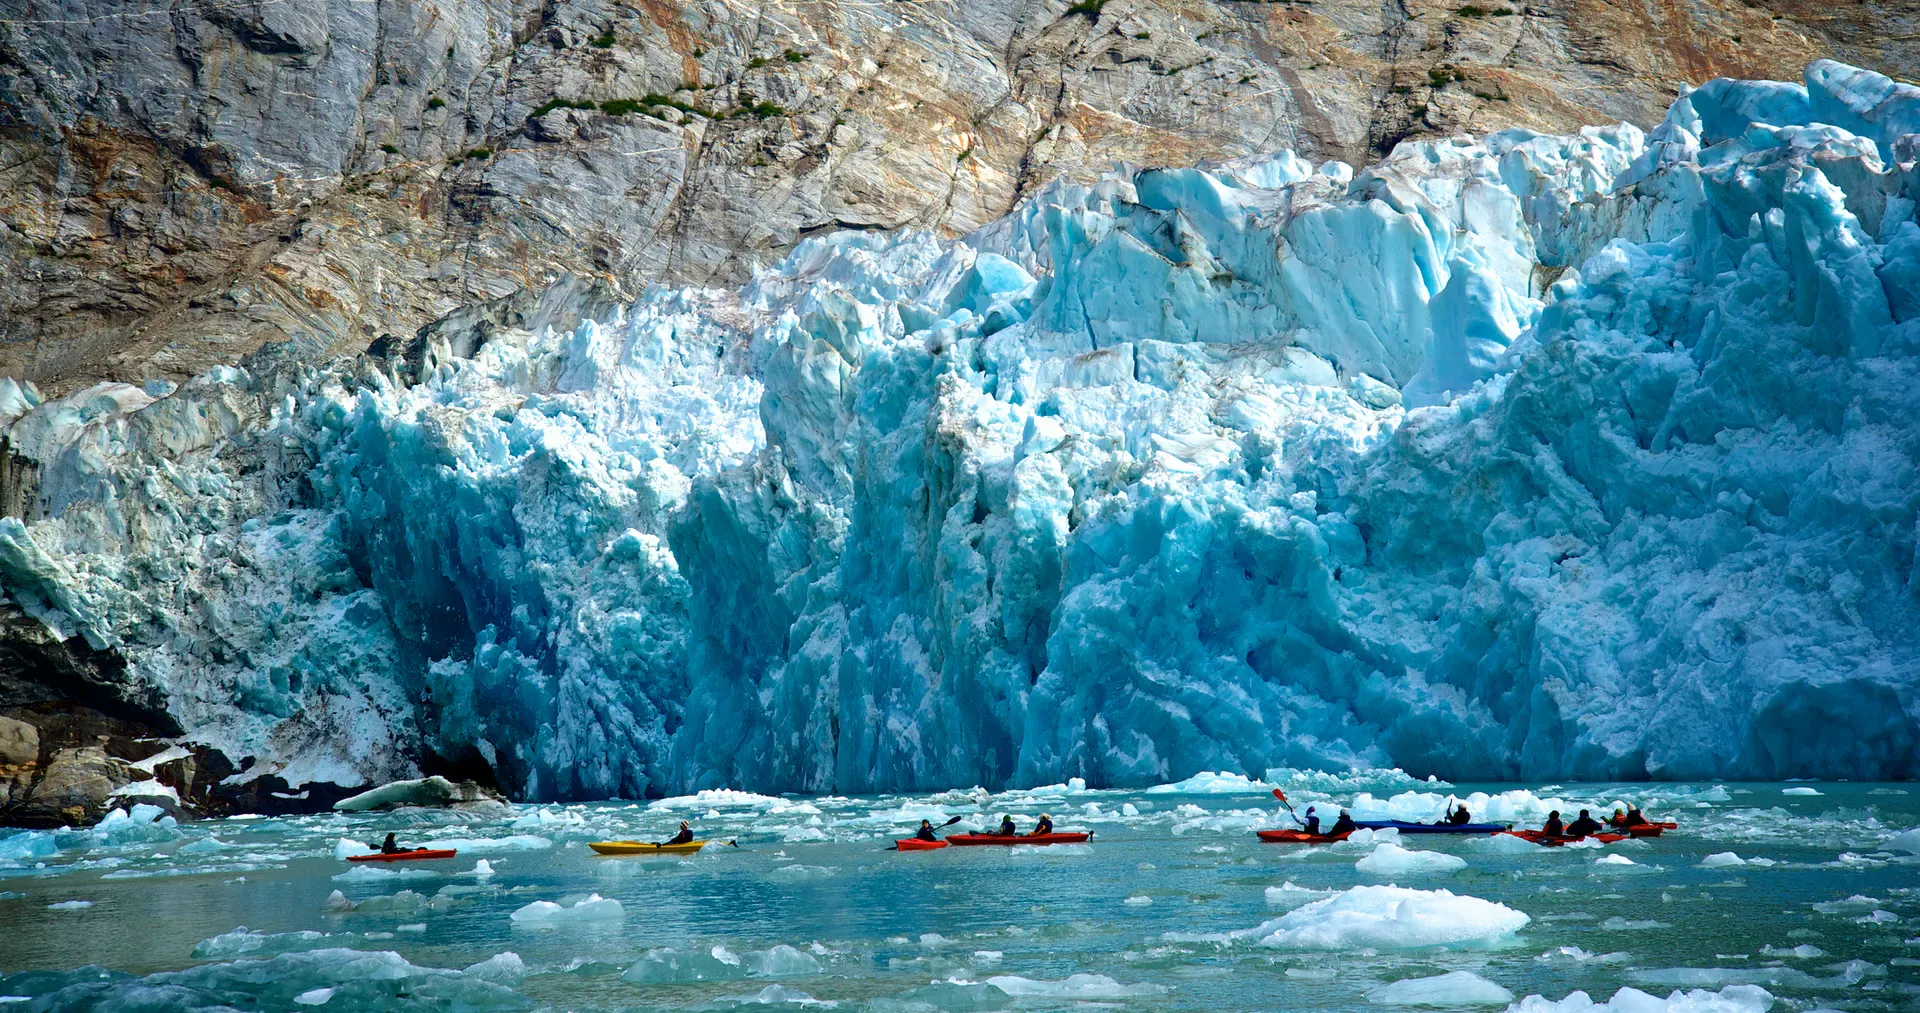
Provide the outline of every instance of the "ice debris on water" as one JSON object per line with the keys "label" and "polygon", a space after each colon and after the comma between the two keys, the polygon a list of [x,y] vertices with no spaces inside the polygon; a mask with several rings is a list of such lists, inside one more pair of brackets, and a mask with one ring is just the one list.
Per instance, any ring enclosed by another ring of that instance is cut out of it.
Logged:
{"label": "ice debris on water", "polygon": [[1410,1006],[1442,1006],[1503,1005],[1511,1002],[1514,997],[1511,991],[1470,971],[1461,970],[1430,977],[1403,979],[1371,989],[1365,995],[1369,1002],[1381,1005]]}
{"label": "ice debris on water", "polygon": [[1372,852],[1355,862],[1356,869],[1370,876],[1385,877],[1416,875],[1450,875],[1466,867],[1466,861],[1456,856],[1425,850],[1410,850],[1391,842],[1377,844]]}
{"label": "ice debris on water", "polygon": [[1037,980],[1019,976],[993,976],[986,979],[986,983],[1015,998],[1031,997],[1093,1000],[1118,999],[1163,995],[1169,990],[1164,986],[1147,983],[1124,984],[1110,977],[1097,974],[1080,973],[1058,980]]}
{"label": "ice debris on water", "polygon": [[77,899],[46,904],[46,909],[56,911],[74,911],[87,909],[92,907],[94,902],[90,900]]}
{"label": "ice debris on water", "polygon": [[1811,787],[1803,786],[1796,786],[1783,789],[1781,794],[1791,796],[1819,796],[1824,794],[1818,790]]}
{"label": "ice debris on water", "polygon": [[[1630,125],[1410,141],[1350,179],[1284,153],[1199,168],[1120,170],[1091,186],[1056,180],[970,236],[851,231],[808,239],[741,290],[663,289],[563,333],[501,329],[475,350],[431,342],[409,383],[373,364],[223,366],[169,391],[106,383],[51,401],[5,395],[8,453],[33,468],[47,517],[0,517],[0,588],[53,633],[110,648],[207,743],[298,782],[406,777],[409,756],[483,754],[520,797],[640,797],[719,784],[850,793],[957,784],[1161,785],[1205,771],[1379,767],[1415,759],[1452,777],[1913,777],[1916,679],[1903,654],[1920,614],[1907,583],[1917,526],[1911,479],[1920,419],[1920,190],[1902,161],[1914,98],[1879,75],[1819,60],[1795,83],[1716,79],[1682,95],[1648,135]],[[149,596],[135,573],[183,574],[178,594]],[[765,801],[691,798],[701,812]]]}
{"label": "ice debris on water", "polygon": [[684,949],[658,948],[647,951],[642,958],[622,974],[622,980],[632,984],[681,984],[704,981],[726,981],[754,977],[794,977],[821,973],[823,966],[816,956],[786,944],[777,944],[764,951],[751,951],[739,955],[722,945]]}
{"label": "ice debris on water", "polygon": [[1585,991],[1574,991],[1558,1002],[1538,995],[1529,995],[1509,1008],[1509,1013],[1766,1013],[1774,1004],[1774,996],[1761,987],[1746,985],[1731,985],[1716,992],[1696,989],[1687,992],[1673,991],[1664,999],[1632,987],[1619,989],[1609,1001],[1596,1004]]}
{"label": "ice debris on water", "polygon": [[1417,949],[1437,946],[1478,947],[1498,945],[1530,922],[1529,916],[1505,905],[1444,890],[1424,890],[1390,886],[1357,886],[1325,899],[1314,901],[1256,927],[1223,934],[1167,933],[1169,941],[1232,943],[1242,939],[1273,948],[1298,950]]}
{"label": "ice debris on water", "polygon": [[571,904],[565,904],[548,901],[534,901],[514,911],[509,917],[516,927],[551,928],[567,925],[608,922],[623,919],[626,911],[619,901],[594,893]]}

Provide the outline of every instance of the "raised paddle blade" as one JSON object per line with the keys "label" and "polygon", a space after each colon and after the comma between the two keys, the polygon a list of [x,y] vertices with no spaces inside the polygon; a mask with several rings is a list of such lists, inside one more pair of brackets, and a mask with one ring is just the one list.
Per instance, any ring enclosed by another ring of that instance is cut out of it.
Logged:
{"label": "raised paddle blade", "polygon": [[942,825],[943,827],[952,825],[960,821],[964,817],[960,815],[956,815],[951,818]]}
{"label": "raised paddle blade", "polygon": [[1287,799],[1284,793],[1281,789],[1275,788],[1272,793],[1278,799],[1284,802],[1288,800]]}

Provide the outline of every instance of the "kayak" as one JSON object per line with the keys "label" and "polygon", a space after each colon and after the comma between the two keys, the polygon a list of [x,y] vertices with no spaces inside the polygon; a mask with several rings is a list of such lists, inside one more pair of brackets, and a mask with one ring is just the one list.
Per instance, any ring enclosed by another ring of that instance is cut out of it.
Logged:
{"label": "kayak", "polygon": [[1092,832],[1060,832],[1043,835],[1015,835],[1011,836],[980,834],[955,834],[948,837],[945,842],[957,846],[979,846],[1048,845],[1086,842],[1092,836]]}
{"label": "kayak", "polygon": [[896,849],[900,851],[916,851],[933,850],[948,847],[948,842],[943,840],[927,841],[916,838],[896,840]]}
{"label": "kayak", "polygon": [[[1560,846],[1587,838],[1577,837],[1549,835],[1540,830],[1517,830],[1504,832],[1540,845],[1549,847]],[[1603,832],[1598,834],[1592,835],[1592,839],[1609,844],[1629,839],[1627,834]]]}
{"label": "kayak", "polygon": [[686,854],[697,853],[708,841],[696,841],[678,844],[661,844],[646,842],[624,841],[589,842],[589,847],[597,853],[604,855],[666,854]]}
{"label": "kayak", "polygon": [[1660,825],[1637,825],[1625,828],[1632,838],[1646,838],[1662,836],[1664,828]]}
{"label": "kayak", "polygon": [[423,848],[393,853],[375,853],[363,855],[348,856],[347,860],[351,862],[384,862],[454,858],[457,852],[453,849],[427,849]]}
{"label": "kayak", "polygon": [[1355,821],[1356,826],[1367,829],[1394,829],[1404,834],[1494,834],[1508,830],[1509,824],[1479,823],[1455,824],[1429,824],[1392,820],[1382,821]]}
{"label": "kayak", "polygon": [[1289,829],[1256,830],[1259,840],[1272,843],[1296,843],[1323,844],[1346,840],[1352,832],[1342,832],[1337,834],[1311,835],[1299,830]]}

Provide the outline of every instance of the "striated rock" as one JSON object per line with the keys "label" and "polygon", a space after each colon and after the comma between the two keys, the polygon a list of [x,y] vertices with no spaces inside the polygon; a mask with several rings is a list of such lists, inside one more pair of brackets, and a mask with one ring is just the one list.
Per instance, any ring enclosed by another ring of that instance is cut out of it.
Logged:
{"label": "striated rock", "polygon": [[17,825],[78,825],[98,821],[110,807],[107,803],[117,788],[141,779],[141,774],[127,762],[110,756],[100,746],[61,749],[54,753],[28,798],[7,814],[8,822]]}
{"label": "striated rock", "polygon": [[[0,0],[0,377],[28,377],[56,396],[101,380],[181,379],[280,340],[305,359],[411,333],[465,304],[503,299],[572,273],[632,294],[646,281],[732,282],[817,231],[917,226],[956,235],[989,222],[1054,177],[1090,181],[1116,161],[1174,165],[1286,149],[1362,164],[1404,138],[1521,126],[1552,131],[1622,119],[1652,124],[1678,86],[1719,75],[1787,77],[1821,54],[1911,77],[1920,48],[1914,8],[1882,0],[1838,7],[1801,0],[1679,0],[1674,3],[1291,0],[1285,2],[992,0],[963,4],[758,5],[729,0],[368,4],[351,0],[181,7],[165,17],[128,18],[116,0]],[[9,500],[5,450],[0,448],[0,510]]]}

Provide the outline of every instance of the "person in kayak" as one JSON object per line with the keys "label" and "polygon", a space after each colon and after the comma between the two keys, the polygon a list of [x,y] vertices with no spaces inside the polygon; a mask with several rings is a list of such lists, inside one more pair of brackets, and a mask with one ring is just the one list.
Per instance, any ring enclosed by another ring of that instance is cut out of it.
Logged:
{"label": "person in kayak", "polygon": [[396,842],[396,833],[389,833],[379,848],[379,852],[386,855],[399,854],[413,849],[404,849],[399,847]]}
{"label": "person in kayak", "polygon": [[1053,823],[1049,814],[1042,813],[1039,818],[1035,828],[1030,836],[1043,836],[1053,833]]}
{"label": "person in kayak", "polygon": [[1550,812],[1542,828],[1542,833],[1549,836],[1564,836],[1566,832],[1558,809]]}
{"label": "person in kayak", "polygon": [[1574,822],[1567,826],[1566,835],[1577,837],[1583,837],[1598,833],[1603,829],[1602,825],[1591,817],[1588,810],[1582,809]]}
{"label": "person in kayak", "polygon": [[1620,808],[1616,808],[1608,821],[1609,825],[1619,828],[1627,826],[1624,810]]}
{"label": "person in kayak", "polygon": [[661,846],[677,845],[691,843],[694,839],[694,834],[689,822],[684,820],[680,824],[678,832],[668,842],[663,842]]}
{"label": "person in kayak", "polygon": [[1447,821],[1449,825],[1458,826],[1465,825],[1471,822],[1471,816],[1469,811],[1464,805],[1460,805],[1448,814]]}
{"label": "person in kayak", "polygon": [[1017,829],[1011,815],[1004,815],[998,829],[995,833],[998,836],[1017,836]]}
{"label": "person in kayak", "polygon": [[1315,836],[1321,836],[1320,820],[1316,813],[1315,807],[1309,806],[1305,817],[1301,822],[1305,833]]}
{"label": "person in kayak", "polygon": [[934,842],[938,840],[934,828],[928,819],[923,819],[914,837],[920,841]]}
{"label": "person in kayak", "polygon": [[1350,833],[1358,829],[1347,810],[1342,809],[1330,832],[1330,836],[1345,833]]}
{"label": "person in kayak", "polygon": [[1638,807],[1629,806],[1624,818],[1623,826],[1629,827],[1651,825]]}

